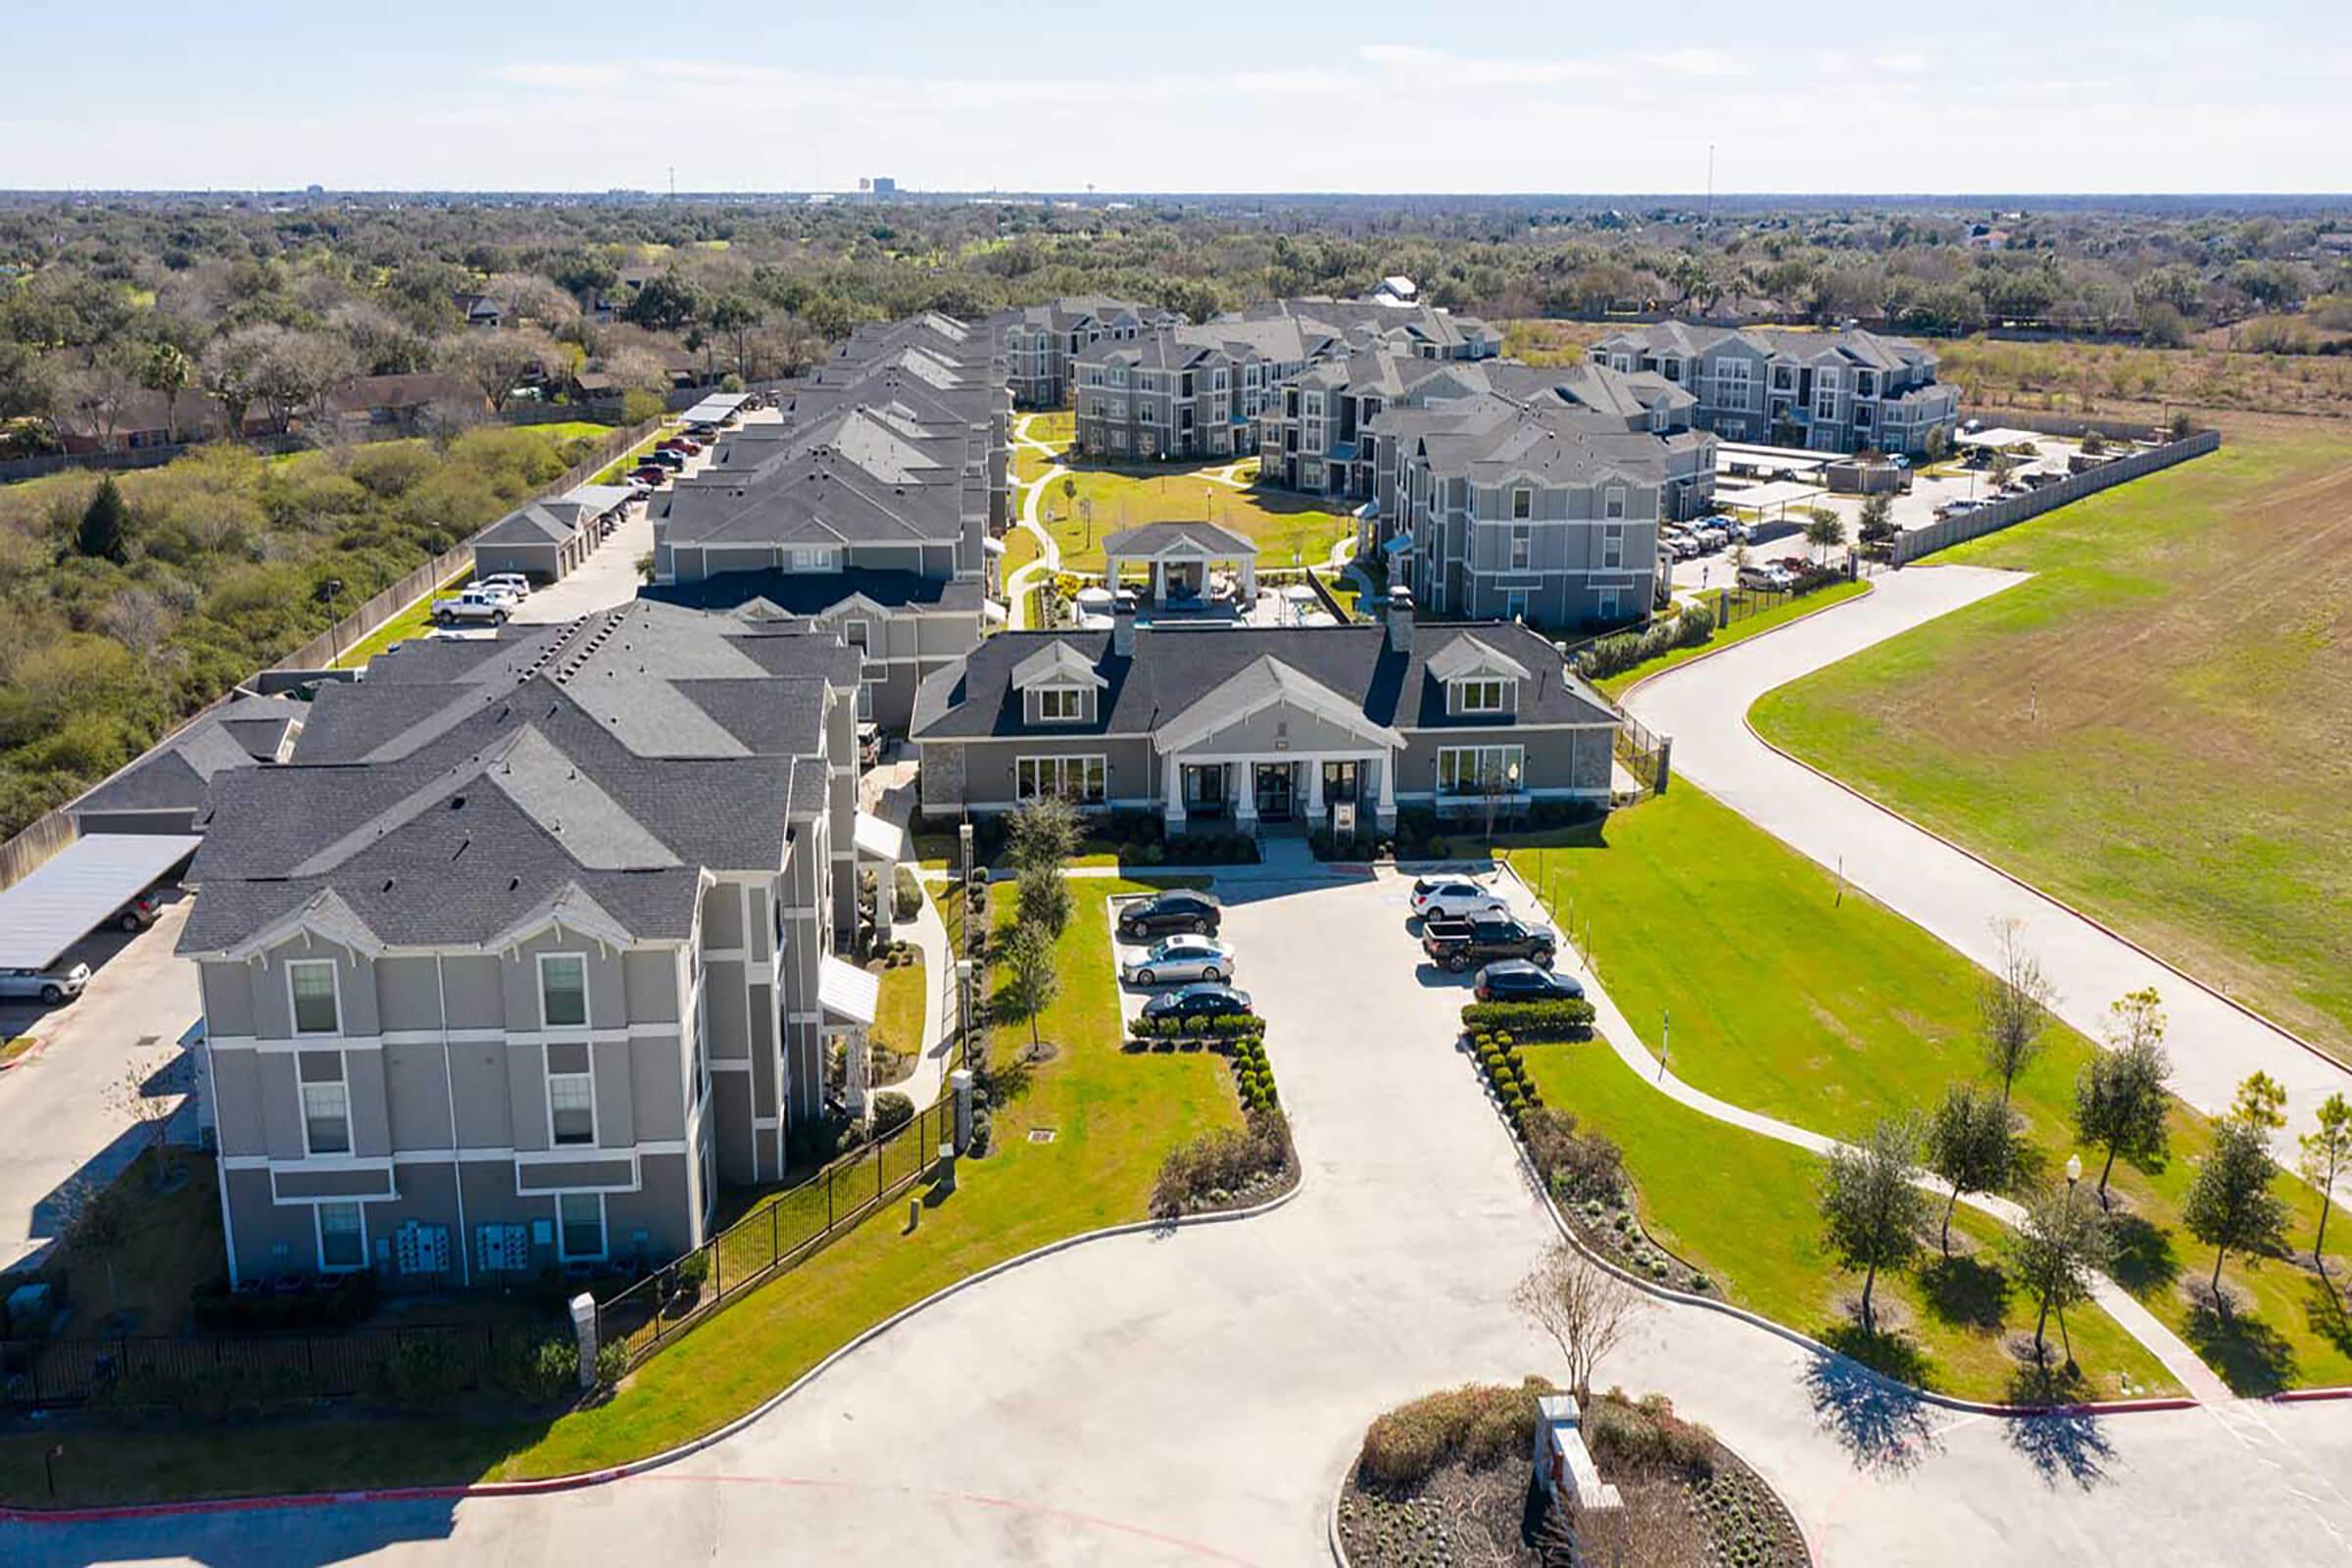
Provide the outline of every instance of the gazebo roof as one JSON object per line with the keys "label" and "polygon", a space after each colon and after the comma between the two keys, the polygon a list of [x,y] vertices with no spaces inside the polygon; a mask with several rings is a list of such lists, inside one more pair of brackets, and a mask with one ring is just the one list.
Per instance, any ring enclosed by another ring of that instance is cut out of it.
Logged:
{"label": "gazebo roof", "polygon": [[1147,561],[1170,558],[1252,561],[1261,553],[1255,540],[1206,521],[1162,521],[1150,523],[1105,537],[1103,544],[1105,556],[1127,561]]}

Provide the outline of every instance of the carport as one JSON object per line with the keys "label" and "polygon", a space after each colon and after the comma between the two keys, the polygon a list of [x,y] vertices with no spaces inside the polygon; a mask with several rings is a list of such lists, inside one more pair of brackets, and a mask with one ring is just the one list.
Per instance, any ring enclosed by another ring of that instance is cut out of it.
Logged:
{"label": "carport", "polygon": [[0,893],[0,968],[47,969],[76,943],[112,918],[124,905],[196,850],[201,838],[183,834],[100,834],[80,838],[18,884]]}

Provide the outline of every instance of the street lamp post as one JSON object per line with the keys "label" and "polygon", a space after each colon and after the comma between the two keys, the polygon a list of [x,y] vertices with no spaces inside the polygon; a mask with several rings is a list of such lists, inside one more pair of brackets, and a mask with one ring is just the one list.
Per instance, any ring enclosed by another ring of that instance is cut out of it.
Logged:
{"label": "street lamp post", "polygon": [[[2065,1166],[2065,1173],[2068,1185],[2067,1212],[2071,1227],[2076,1191],[2083,1170],[2082,1161],[2078,1153],[2070,1153]],[[2072,1352],[2071,1337],[2061,1304],[2057,1312],[2066,1352],[2065,1371],[2070,1378],[2079,1375],[2079,1366]]]}
{"label": "street lamp post", "polygon": [[339,578],[327,578],[321,585],[329,615],[330,662],[340,658],[339,633],[334,608],[335,599],[344,586]]}

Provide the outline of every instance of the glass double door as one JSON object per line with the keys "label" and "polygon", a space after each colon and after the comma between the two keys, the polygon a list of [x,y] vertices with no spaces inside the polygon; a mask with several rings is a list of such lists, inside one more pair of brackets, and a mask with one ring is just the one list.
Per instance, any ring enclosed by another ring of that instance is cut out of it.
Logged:
{"label": "glass double door", "polygon": [[1286,822],[1292,819],[1296,805],[1296,783],[1295,764],[1288,762],[1258,762],[1253,765],[1253,796],[1256,814],[1261,821]]}

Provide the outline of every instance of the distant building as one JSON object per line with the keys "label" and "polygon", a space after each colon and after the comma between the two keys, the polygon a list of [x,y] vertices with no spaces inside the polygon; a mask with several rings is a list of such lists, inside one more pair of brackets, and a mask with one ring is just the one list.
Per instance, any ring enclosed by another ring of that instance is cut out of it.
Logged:
{"label": "distant building", "polygon": [[891,200],[899,193],[895,177],[876,176],[870,180],[871,193],[876,200]]}
{"label": "distant building", "polygon": [[1002,327],[1010,387],[1017,405],[1055,409],[1069,402],[1071,362],[1085,347],[1102,340],[1129,341],[1158,327],[1183,324],[1181,314],[1127,301],[1096,297],[1070,297],[1004,313],[988,323]]}
{"label": "distant building", "polygon": [[1920,457],[1950,438],[1957,421],[1958,389],[1937,381],[1936,354],[1914,342],[1855,328],[1822,331],[1762,327],[1721,328],[1666,321],[1617,332],[1592,345],[1592,360],[1622,372],[1652,371],[1697,397],[1696,423],[1728,440],[1839,453],[1873,449]]}

